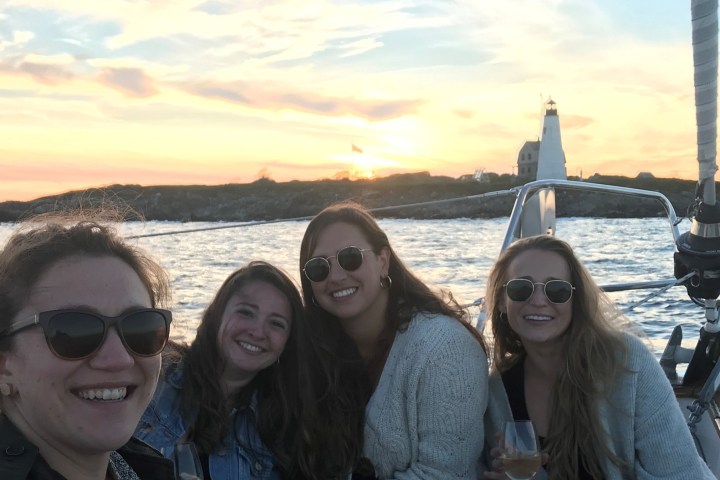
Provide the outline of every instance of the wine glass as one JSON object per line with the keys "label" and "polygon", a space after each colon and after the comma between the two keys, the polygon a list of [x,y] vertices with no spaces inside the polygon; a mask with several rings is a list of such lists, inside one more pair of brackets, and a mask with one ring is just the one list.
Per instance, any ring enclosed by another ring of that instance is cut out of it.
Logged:
{"label": "wine glass", "polygon": [[163,447],[160,452],[166,457],[172,460],[175,466],[175,470],[176,478],[180,480],[204,480],[202,466],[194,443],[190,442],[180,442],[171,447]]}
{"label": "wine glass", "polygon": [[510,421],[506,422],[504,436],[504,443],[501,455],[504,473],[512,480],[528,480],[533,478],[541,466],[541,454],[537,447],[537,442],[532,422],[528,420]]}

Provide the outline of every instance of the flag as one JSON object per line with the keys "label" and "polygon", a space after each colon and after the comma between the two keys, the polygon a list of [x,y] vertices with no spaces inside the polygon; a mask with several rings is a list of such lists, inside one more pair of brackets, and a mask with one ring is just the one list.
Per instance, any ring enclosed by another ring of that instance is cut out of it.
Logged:
{"label": "flag", "polygon": [[363,153],[363,150],[359,147],[354,144],[352,144],[351,152]]}

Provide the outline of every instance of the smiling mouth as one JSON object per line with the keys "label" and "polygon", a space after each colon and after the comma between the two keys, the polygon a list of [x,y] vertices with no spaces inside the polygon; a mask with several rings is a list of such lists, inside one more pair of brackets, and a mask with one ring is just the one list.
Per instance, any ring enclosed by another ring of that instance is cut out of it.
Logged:
{"label": "smiling mouth", "polygon": [[527,315],[523,317],[523,318],[528,321],[539,322],[544,322],[552,320],[555,317],[544,315]]}
{"label": "smiling mouth", "polygon": [[249,352],[254,353],[261,353],[265,351],[266,350],[258,346],[244,341],[239,340],[235,342],[243,349]]}
{"label": "smiling mouth", "polygon": [[349,296],[353,294],[357,291],[357,287],[351,287],[345,289],[333,292],[332,291],[332,296],[335,298],[343,298]]}
{"label": "smiling mouth", "polygon": [[128,387],[119,387],[117,388],[93,389],[78,390],[75,393],[78,397],[84,400],[99,401],[117,401],[124,400],[128,393]]}

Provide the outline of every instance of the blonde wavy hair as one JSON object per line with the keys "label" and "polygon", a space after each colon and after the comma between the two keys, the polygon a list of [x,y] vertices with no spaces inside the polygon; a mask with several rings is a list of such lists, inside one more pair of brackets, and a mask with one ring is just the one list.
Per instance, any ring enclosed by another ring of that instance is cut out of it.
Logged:
{"label": "blonde wavy hair", "polygon": [[625,369],[627,349],[619,324],[623,317],[610,299],[596,284],[587,270],[579,261],[569,244],[552,236],[540,235],[519,240],[502,252],[489,275],[486,299],[493,336],[492,358],[494,369],[503,373],[525,358],[526,352],[520,339],[510,326],[506,315],[500,315],[505,293],[503,286],[509,279],[507,273],[514,259],[520,254],[529,250],[538,250],[556,253],[567,261],[571,275],[570,282],[576,287],[572,299],[572,318],[562,343],[565,361],[565,367],[553,387],[551,397],[549,427],[544,448],[549,457],[550,479],[576,478],[581,457],[585,468],[593,478],[604,478],[603,462],[607,458],[621,468],[628,467],[610,450],[598,409],[598,403],[612,391],[615,380]]}

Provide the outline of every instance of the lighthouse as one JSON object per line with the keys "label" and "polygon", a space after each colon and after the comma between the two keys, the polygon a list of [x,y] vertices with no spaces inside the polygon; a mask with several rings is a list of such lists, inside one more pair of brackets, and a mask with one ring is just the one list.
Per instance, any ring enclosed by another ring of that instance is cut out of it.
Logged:
{"label": "lighthouse", "polygon": [[[562,146],[559,121],[556,102],[550,99],[546,102],[538,154],[538,159],[536,180],[558,179],[566,180],[567,176],[565,164],[565,156]],[[520,224],[520,236],[525,237],[542,234],[554,234],[556,227],[555,204],[554,188],[543,188],[531,195],[524,206]]]}
{"label": "lighthouse", "polygon": [[565,156],[562,146],[559,119],[556,103],[550,98],[546,103],[538,157],[537,180],[552,179],[559,179],[566,180],[567,176],[565,164]]}

